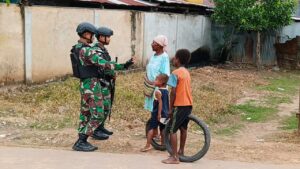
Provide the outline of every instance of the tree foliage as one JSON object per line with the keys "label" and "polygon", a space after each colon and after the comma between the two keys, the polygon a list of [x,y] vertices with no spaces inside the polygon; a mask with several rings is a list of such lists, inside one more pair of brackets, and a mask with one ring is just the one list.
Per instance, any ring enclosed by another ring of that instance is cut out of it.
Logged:
{"label": "tree foliage", "polygon": [[[216,7],[214,10],[213,18],[217,23],[225,25],[229,25],[240,31],[253,31],[257,32],[256,45],[256,64],[258,69],[261,69],[262,65],[261,53],[261,32],[269,30],[276,30],[284,26],[289,25],[292,21],[292,16],[294,12],[297,5],[297,0],[214,0]],[[228,42],[228,43],[230,47],[232,42]]]}
{"label": "tree foliage", "polygon": [[292,20],[291,17],[294,11],[297,4],[297,0],[214,0],[216,7],[214,10],[213,18],[217,23],[227,25],[231,25],[240,30],[251,31],[262,31],[272,29],[277,29],[286,25],[290,24]]}
{"label": "tree foliage", "polygon": [[[7,7],[10,3],[10,0],[2,0],[3,3],[5,1],[7,5]],[[0,0],[0,2],[1,2],[1,1]]]}

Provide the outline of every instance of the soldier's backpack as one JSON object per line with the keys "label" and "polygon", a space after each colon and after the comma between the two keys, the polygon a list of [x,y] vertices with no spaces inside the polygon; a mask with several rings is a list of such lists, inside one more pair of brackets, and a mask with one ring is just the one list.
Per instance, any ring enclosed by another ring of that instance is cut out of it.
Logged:
{"label": "soldier's backpack", "polygon": [[72,47],[70,56],[71,58],[73,74],[73,76],[82,79],[95,77],[102,78],[103,75],[99,72],[99,67],[95,66],[96,65],[91,65],[85,66],[81,65],[79,57],[80,53],[80,50],[83,48],[79,47],[79,49],[76,45]]}
{"label": "soldier's backpack", "polygon": [[79,68],[80,64],[79,55],[80,48],[76,48],[76,45],[74,45],[71,50],[71,52],[70,56],[72,65],[73,75],[75,77],[80,78],[80,73]]}

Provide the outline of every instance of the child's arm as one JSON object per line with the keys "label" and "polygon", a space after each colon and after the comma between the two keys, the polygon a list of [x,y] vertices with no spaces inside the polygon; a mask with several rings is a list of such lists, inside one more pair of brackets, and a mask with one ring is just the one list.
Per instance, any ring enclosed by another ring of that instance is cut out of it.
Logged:
{"label": "child's arm", "polygon": [[153,85],[155,84],[149,80],[147,76],[147,74],[145,74],[144,77],[144,79],[148,84]]}
{"label": "child's arm", "polygon": [[171,87],[170,97],[169,112],[169,118],[172,118],[173,115],[174,101],[175,103],[176,93],[177,82],[178,83],[177,77],[176,75],[172,73],[170,76],[167,84]]}
{"label": "child's arm", "polygon": [[171,88],[170,97],[169,112],[169,116],[171,119],[173,115],[174,101],[175,103],[176,93],[176,87],[173,87]]}
{"label": "child's arm", "polygon": [[162,103],[163,105],[162,101],[162,97],[161,99],[162,95],[160,91],[156,91],[155,94],[155,96],[158,101],[158,111],[157,120],[160,121],[162,109]]}

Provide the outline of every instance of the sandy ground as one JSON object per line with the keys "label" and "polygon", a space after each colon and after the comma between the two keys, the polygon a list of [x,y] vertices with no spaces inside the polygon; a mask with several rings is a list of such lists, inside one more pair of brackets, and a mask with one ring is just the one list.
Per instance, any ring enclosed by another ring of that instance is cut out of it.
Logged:
{"label": "sandy ground", "polygon": [[[294,113],[298,111],[299,103],[298,97],[295,97],[292,103],[279,105],[278,117],[270,121],[262,123],[249,123],[245,122],[244,126],[238,133],[228,136],[219,136],[212,133],[212,140],[210,148],[203,161],[196,162],[195,164],[200,166],[208,164],[206,168],[222,168],[223,165],[231,169],[235,169],[232,164],[238,168],[243,168],[244,165],[250,168],[264,168],[263,164],[279,164],[284,165],[291,164],[300,167],[300,137],[290,132],[284,131],[280,129],[280,120],[286,116]],[[70,151],[72,146],[77,139],[76,128],[66,128],[52,131],[44,130],[36,130],[25,127],[29,119],[24,119],[13,116],[8,117],[4,114],[0,114],[0,145],[10,147],[19,147],[49,149],[53,149],[49,153],[56,152],[55,159],[49,159],[48,168],[53,168],[54,163],[58,163],[59,157],[63,158],[69,156],[68,161],[64,166],[69,169],[73,160],[77,164],[78,157],[77,153]],[[112,159],[125,158],[122,154],[119,158],[119,153],[124,154],[132,154],[133,159],[128,158],[130,164],[138,162],[134,167],[139,167],[143,166],[142,161],[153,158],[156,165],[160,164],[160,160],[167,156],[166,152],[152,150],[147,153],[140,153],[140,148],[144,146],[145,142],[144,123],[138,120],[129,125],[124,125],[122,129],[112,125],[115,124],[112,117],[112,121],[107,127],[113,130],[115,134],[108,140],[104,141],[97,141],[90,139],[91,143],[96,145],[100,148],[95,153],[87,154],[93,158],[98,159],[97,156],[106,156],[102,153],[114,153],[107,156],[117,156]],[[211,68],[193,72],[199,76],[204,76],[205,72],[209,75],[213,72],[221,74],[219,80],[225,81],[233,76],[237,78],[232,81],[238,81],[245,78],[249,80],[255,79],[253,75],[240,75],[239,79],[234,72],[227,72],[223,70],[215,70]],[[5,166],[14,163],[13,161],[9,162],[10,158],[14,159],[19,156],[16,152],[19,149],[11,148],[12,154],[6,157],[4,156],[5,147],[0,147],[0,153],[1,169]],[[260,98],[260,93],[254,93],[250,91],[244,91],[244,97],[238,100],[237,103],[242,103],[252,99]],[[23,154],[23,157],[28,156],[29,163],[38,149],[24,149],[27,154]],[[31,165],[37,165],[37,168],[47,168],[41,163],[35,162]],[[246,165],[249,163],[258,163],[257,166]],[[122,168],[129,168],[132,166],[128,164]],[[20,165],[28,161],[25,160],[19,162]],[[219,162],[214,160],[229,161],[227,162]],[[233,161],[247,162],[248,163],[231,162]],[[41,156],[47,153],[41,151]],[[208,76],[214,80],[215,76]],[[87,166],[87,162],[80,166]],[[186,163],[187,168],[191,167]],[[239,86],[243,86],[242,82]],[[8,161],[2,160],[6,158]],[[266,169],[275,167],[267,167]],[[223,73],[226,72],[226,77]],[[61,153],[63,155],[56,155]]]}
{"label": "sandy ground", "polygon": [[208,160],[210,159],[205,158],[193,163],[183,163],[176,165],[169,165],[161,163],[161,161],[164,157],[160,155],[153,156],[153,155],[126,154],[106,153],[92,152],[94,153],[86,153],[62,150],[42,149],[25,148],[5,147],[0,147],[0,163],[1,169],[15,169],[19,168],[26,169],[67,169],[65,168],[80,169],[98,168],[109,169],[152,169],[156,168],[163,169],[192,169],[196,168],[215,169],[286,169],[298,169],[299,165],[288,164],[284,165],[280,165],[255,163],[251,163],[232,161]]}

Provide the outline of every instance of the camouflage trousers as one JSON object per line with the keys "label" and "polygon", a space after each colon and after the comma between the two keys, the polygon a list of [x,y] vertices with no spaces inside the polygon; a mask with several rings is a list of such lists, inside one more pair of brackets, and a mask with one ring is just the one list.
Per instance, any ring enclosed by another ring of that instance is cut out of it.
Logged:
{"label": "camouflage trousers", "polygon": [[111,99],[111,86],[109,85],[103,85],[102,88],[103,103],[104,109],[104,121],[102,125],[104,125],[105,121],[109,115],[110,115],[112,106]]}
{"label": "camouflage trousers", "polygon": [[103,101],[102,90],[101,85],[99,79],[95,78],[88,78],[80,81],[81,104],[81,108],[79,120],[79,125],[78,132],[84,134],[88,135],[92,135],[95,129],[104,122],[105,117],[104,110]]}

